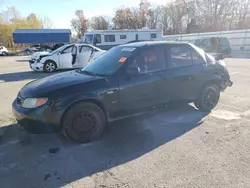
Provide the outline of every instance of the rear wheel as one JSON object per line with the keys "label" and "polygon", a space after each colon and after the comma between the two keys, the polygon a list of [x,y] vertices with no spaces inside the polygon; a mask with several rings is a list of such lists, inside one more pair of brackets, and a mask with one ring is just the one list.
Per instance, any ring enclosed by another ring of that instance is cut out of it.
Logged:
{"label": "rear wheel", "polygon": [[44,65],[44,72],[54,72],[55,71],[57,67],[55,62],[51,61],[46,61]]}
{"label": "rear wheel", "polygon": [[82,102],[75,105],[68,110],[65,115],[63,119],[63,132],[65,136],[76,142],[83,143],[89,142],[93,140],[97,139],[102,135],[105,125],[106,122],[104,113],[101,108],[96,105],[92,103],[84,102]]}
{"label": "rear wheel", "polygon": [[197,100],[194,103],[197,108],[202,111],[209,112],[214,108],[215,108],[219,101],[220,95],[220,91],[219,87],[215,84],[212,84],[205,86],[198,97],[197,96]]}
{"label": "rear wheel", "polygon": [[3,57],[4,56],[7,56],[8,55],[7,52],[2,52]]}

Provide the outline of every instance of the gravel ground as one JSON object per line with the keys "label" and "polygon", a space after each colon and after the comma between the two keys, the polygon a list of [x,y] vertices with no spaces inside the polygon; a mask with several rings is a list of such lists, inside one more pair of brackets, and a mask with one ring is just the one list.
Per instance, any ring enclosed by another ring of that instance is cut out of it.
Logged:
{"label": "gravel ground", "polygon": [[[250,60],[244,59],[225,59],[235,85],[222,93],[220,103],[212,113],[208,114],[199,112],[191,105],[186,106],[181,109],[174,111],[165,110],[152,113],[139,117],[116,122],[108,125],[105,133],[102,139],[94,143],[79,145],[66,140],[60,135],[28,135],[18,129],[11,111],[11,104],[20,88],[28,82],[34,79],[46,76],[48,74],[31,72],[25,59],[20,57],[0,57],[0,102],[1,106],[0,111],[0,176],[1,188],[10,187],[54,187],[78,187],[91,188],[98,187],[102,188],[109,187],[160,187],[217,188],[249,187],[250,183],[250,122],[250,73]],[[27,140],[30,136],[31,141]]]}

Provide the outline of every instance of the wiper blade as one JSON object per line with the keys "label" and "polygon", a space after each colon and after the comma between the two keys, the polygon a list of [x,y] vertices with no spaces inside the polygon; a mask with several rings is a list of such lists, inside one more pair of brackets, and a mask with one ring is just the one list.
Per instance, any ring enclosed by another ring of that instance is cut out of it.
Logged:
{"label": "wiper blade", "polygon": [[94,73],[89,71],[84,70],[80,72],[84,73],[88,75],[96,76],[98,75]]}

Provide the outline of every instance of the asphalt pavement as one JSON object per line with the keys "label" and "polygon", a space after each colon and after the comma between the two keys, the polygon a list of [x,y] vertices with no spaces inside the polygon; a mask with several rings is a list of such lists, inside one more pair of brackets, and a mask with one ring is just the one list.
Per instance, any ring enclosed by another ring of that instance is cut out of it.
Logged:
{"label": "asphalt pavement", "polygon": [[50,75],[42,73],[35,73],[30,70],[26,61],[27,57],[0,57],[0,150],[0,188],[19,187],[82,187],[86,188],[125,187],[158,187],[217,188],[230,188],[241,187],[248,188],[250,184],[250,140],[249,136],[250,130],[250,73],[250,59],[225,59],[234,85],[222,93],[218,106],[209,114],[200,112],[190,104],[175,110],[166,109],[109,124],[101,140],[87,144],[76,144],[67,140],[59,134],[43,135],[29,135],[19,129],[12,115],[11,104],[21,87],[32,80]]}

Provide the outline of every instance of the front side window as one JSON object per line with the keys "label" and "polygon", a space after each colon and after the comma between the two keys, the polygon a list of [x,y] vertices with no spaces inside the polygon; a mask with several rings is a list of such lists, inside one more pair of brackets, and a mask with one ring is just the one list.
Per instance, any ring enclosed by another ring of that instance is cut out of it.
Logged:
{"label": "front side window", "polygon": [[174,68],[183,67],[192,65],[192,58],[191,53],[189,47],[185,46],[173,46],[175,47],[170,47],[170,52],[171,66]]}
{"label": "front side window", "polygon": [[71,53],[73,48],[73,46],[70,46],[66,48],[61,52],[64,53]]}
{"label": "front side window", "polygon": [[105,35],[105,42],[115,42],[115,35]]}
{"label": "front side window", "polygon": [[194,65],[203,64],[205,63],[204,59],[202,57],[197,51],[192,48],[191,49],[191,50],[193,62]]}
{"label": "front side window", "polygon": [[221,38],[220,41],[221,45],[225,47],[231,46],[230,45],[230,44],[228,40],[229,39],[223,38]]}
{"label": "front side window", "polygon": [[148,48],[142,51],[139,55],[134,58],[133,63],[131,66],[135,66],[139,68],[140,72],[140,74],[152,73],[153,72],[164,70],[166,69],[166,64],[165,51],[163,47],[155,47],[151,48]]}

